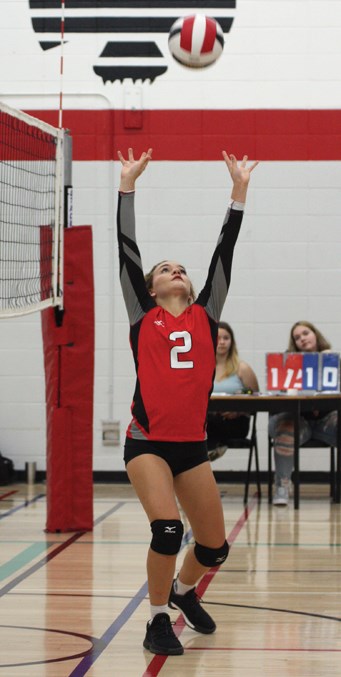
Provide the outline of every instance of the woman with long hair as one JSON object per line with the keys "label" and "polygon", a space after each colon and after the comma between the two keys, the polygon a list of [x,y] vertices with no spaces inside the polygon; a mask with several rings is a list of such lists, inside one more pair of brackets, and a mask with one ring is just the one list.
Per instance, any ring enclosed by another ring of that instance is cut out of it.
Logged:
{"label": "woman with long hair", "polygon": [[[216,353],[216,365],[213,394],[238,394],[258,391],[259,387],[257,377],[250,365],[244,361],[240,360],[233,329],[227,322],[222,321],[218,322],[218,335]],[[228,438],[245,438],[249,430],[250,416],[237,412],[214,412],[210,411],[208,417],[207,431],[208,455],[211,462],[222,456],[228,448]]]}
{"label": "woman with long hair", "polygon": [[[130,323],[130,337],[137,377],[132,406],[132,419],[127,430],[124,457],[128,475],[150,523],[152,535],[147,561],[150,614],[143,646],[154,654],[179,655],[185,650],[173,631],[168,612],[170,607],[181,611],[187,624],[195,631],[207,634],[214,632],[216,625],[210,615],[203,609],[195,592],[196,583],[211,567],[223,564],[228,554],[223,511],[219,492],[208,460],[206,438],[206,414],[214,375],[217,326],[230,282],[233,252],[241,224],[250,174],[257,163],[247,165],[247,157],[239,164],[234,156],[223,151],[223,158],[233,183],[231,198],[203,289],[196,299],[185,267],[178,262],[167,259],[155,265],[145,280],[135,234],[134,192],[136,180],[148,165],[152,156],[151,148],[136,161],[131,147],[126,158],[119,151],[118,155],[122,166],[117,218],[121,284]],[[184,530],[179,511],[180,504],[191,526],[195,543],[188,548],[178,576],[173,581],[177,554],[180,549]]]}
{"label": "woman with long hair", "polygon": [[[289,501],[290,483],[294,462],[294,418],[288,413],[280,413],[270,417],[269,424],[269,434],[274,442],[275,474],[275,490],[273,500],[273,504],[277,506],[286,506]],[[319,440],[332,446],[336,444],[337,411],[325,412],[314,411],[310,413],[306,413],[300,417],[300,445],[312,439]],[[329,342],[313,323],[304,320],[295,322],[290,331],[287,352],[325,352],[330,350],[331,346]]]}

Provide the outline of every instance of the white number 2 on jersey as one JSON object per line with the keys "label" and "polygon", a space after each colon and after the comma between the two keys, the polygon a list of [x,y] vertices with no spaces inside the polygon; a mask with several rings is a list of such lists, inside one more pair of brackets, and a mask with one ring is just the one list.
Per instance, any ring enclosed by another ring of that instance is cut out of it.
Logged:
{"label": "white number 2 on jersey", "polygon": [[176,369],[189,369],[193,368],[193,361],[190,360],[186,361],[180,361],[178,358],[180,354],[186,353],[190,351],[192,347],[192,341],[191,334],[187,331],[173,331],[169,336],[170,341],[175,341],[178,339],[183,339],[183,345],[176,345],[171,349],[170,354],[170,358],[171,368]]}

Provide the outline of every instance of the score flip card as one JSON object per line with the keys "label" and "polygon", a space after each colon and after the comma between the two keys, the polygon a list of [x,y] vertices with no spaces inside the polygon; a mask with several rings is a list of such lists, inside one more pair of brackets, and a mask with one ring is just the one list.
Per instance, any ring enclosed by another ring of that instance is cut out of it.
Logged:
{"label": "score flip card", "polygon": [[266,353],[266,361],[267,391],[286,391],[290,389],[308,391],[319,391],[340,392],[340,357],[339,353],[301,353]]}

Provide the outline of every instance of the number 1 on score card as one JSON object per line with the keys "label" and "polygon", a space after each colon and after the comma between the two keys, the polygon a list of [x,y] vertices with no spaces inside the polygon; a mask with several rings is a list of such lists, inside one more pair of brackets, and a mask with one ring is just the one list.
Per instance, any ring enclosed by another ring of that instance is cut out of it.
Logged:
{"label": "number 1 on score card", "polygon": [[266,358],[267,385],[267,391],[276,390],[283,390],[284,379],[283,366],[283,353],[267,353]]}
{"label": "number 1 on score card", "polygon": [[289,389],[293,389],[302,390],[302,355],[298,353],[268,353],[266,357],[267,375],[267,391],[278,390],[285,391]]}
{"label": "number 1 on score card", "polygon": [[317,391],[319,388],[319,353],[303,353],[303,369],[302,388],[305,390],[312,390]]}

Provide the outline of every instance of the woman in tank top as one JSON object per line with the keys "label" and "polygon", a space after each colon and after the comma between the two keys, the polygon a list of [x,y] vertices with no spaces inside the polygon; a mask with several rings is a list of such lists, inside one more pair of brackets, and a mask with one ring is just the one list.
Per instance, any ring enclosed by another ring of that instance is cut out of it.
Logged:
{"label": "woman in tank top", "polygon": [[[230,325],[225,322],[218,322],[218,335],[216,353],[216,367],[213,394],[221,393],[234,394],[258,391],[259,389],[257,378],[252,368],[245,362],[240,360],[233,331]],[[242,413],[225,411],[227,412],[209,412],[207,430],[208,454],[211,461],[215,460],[223,455],[228,447],[226,441],[230,438],[246,438],[249,428],[249,416]]]}

